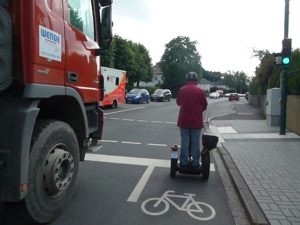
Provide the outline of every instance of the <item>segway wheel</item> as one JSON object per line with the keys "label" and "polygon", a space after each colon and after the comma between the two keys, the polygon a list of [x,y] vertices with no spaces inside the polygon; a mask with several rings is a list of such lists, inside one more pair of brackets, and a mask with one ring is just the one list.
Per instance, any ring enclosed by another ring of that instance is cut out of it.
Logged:
{"label": "segway wheel", "polygon": [[177,161],[179,160],[175,159],[171,159],[170,174],[170,175],[173,179],[176,175],[177,169],[177,164],[178,162]]}
{"label": "segway wheel", "polygon": [[208,150],[207,152],[202,155],[201,156],[202,170],[203,170],[202,174],[202,178],[205,180],[207,180],[209,178],[210,170],[210,154]]}

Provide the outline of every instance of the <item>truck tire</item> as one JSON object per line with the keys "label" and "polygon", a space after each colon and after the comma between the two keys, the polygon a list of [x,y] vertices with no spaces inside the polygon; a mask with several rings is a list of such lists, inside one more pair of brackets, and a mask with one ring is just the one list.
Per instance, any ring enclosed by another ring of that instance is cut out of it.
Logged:
{"label": "truck tire", "polygon": [[47,223],[53,220],[64,210],[70,200],[74,190],[79,164],[79,148],[76,136],[72,128],[67,124],[63,122],[52,120],[41,120],[36,123],[33,132],[29,160],[28,193],[26,197],[19,202],[8,202],[4,203],[5,207],[21,224],[28,223]]}

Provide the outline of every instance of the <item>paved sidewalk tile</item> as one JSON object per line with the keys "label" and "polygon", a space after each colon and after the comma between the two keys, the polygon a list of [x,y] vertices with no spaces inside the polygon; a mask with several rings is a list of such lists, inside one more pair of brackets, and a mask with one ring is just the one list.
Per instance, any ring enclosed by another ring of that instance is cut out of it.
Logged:
{"label": "paved sidewalk tile", "polygon": [[[266,124],[266,121],[262,120],[257,121],[249,120],[214,120],[210,123],[218,129],[211,129],[221,137],[222,144],[227,150],[247,185],[269,221],[271,225],[281,224],[291,224],[293,225],[300,224],[300,136],[288,131],[285,135],[278,135],[279,131],[279,127],[272,127]],[[237,131],[236,135],[232,130]],[[222,130],[223,133],[217,132]]]}

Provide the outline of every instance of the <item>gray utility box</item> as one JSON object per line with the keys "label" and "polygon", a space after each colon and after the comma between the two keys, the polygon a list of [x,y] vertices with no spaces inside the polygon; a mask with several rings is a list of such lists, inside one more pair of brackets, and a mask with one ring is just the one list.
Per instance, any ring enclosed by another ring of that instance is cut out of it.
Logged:
{"label": "gray utility box", "polygon": [[280,120],[281,106],[279,105],[279,101],[281,98],[281,89],[279,88],[275,88],[271,89],[268,89],[267,91],[267,95],[266,110],[267,124],[271,126],[279,126],[280,124]]}

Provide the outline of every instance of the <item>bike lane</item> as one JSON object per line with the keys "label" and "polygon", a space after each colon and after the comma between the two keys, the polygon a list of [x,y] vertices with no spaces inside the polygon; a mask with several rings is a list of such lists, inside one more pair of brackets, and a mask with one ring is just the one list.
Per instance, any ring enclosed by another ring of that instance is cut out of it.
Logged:
{"label": "bike lane", "polygon": [[[209,179],[206,181],[201,179],[200,175],[187,175],[177,174],[176,178],[170,178],[170,169],[165,167],[163,163],[158,166],[150,165],[144,166],[126,162],[122,163],[112,163],[92,161],[85,161],[81,166],[79,177],[74,195],[69,205],[63,214],[50,225],[69,224],[77,225],[86,224],[96,225],[101,224],[117,225],[124,224],[140,225],[155,224],[181,224],[222,224],[226,225],[234,223],[228,204],[227,196],[217,171],[211,171]],[[156,208],[155,205],[159,200],[164,199]],[[163,198],[164,195],[174,195],[173,197]],[[154,201],[148,200],[154,198]]]}

